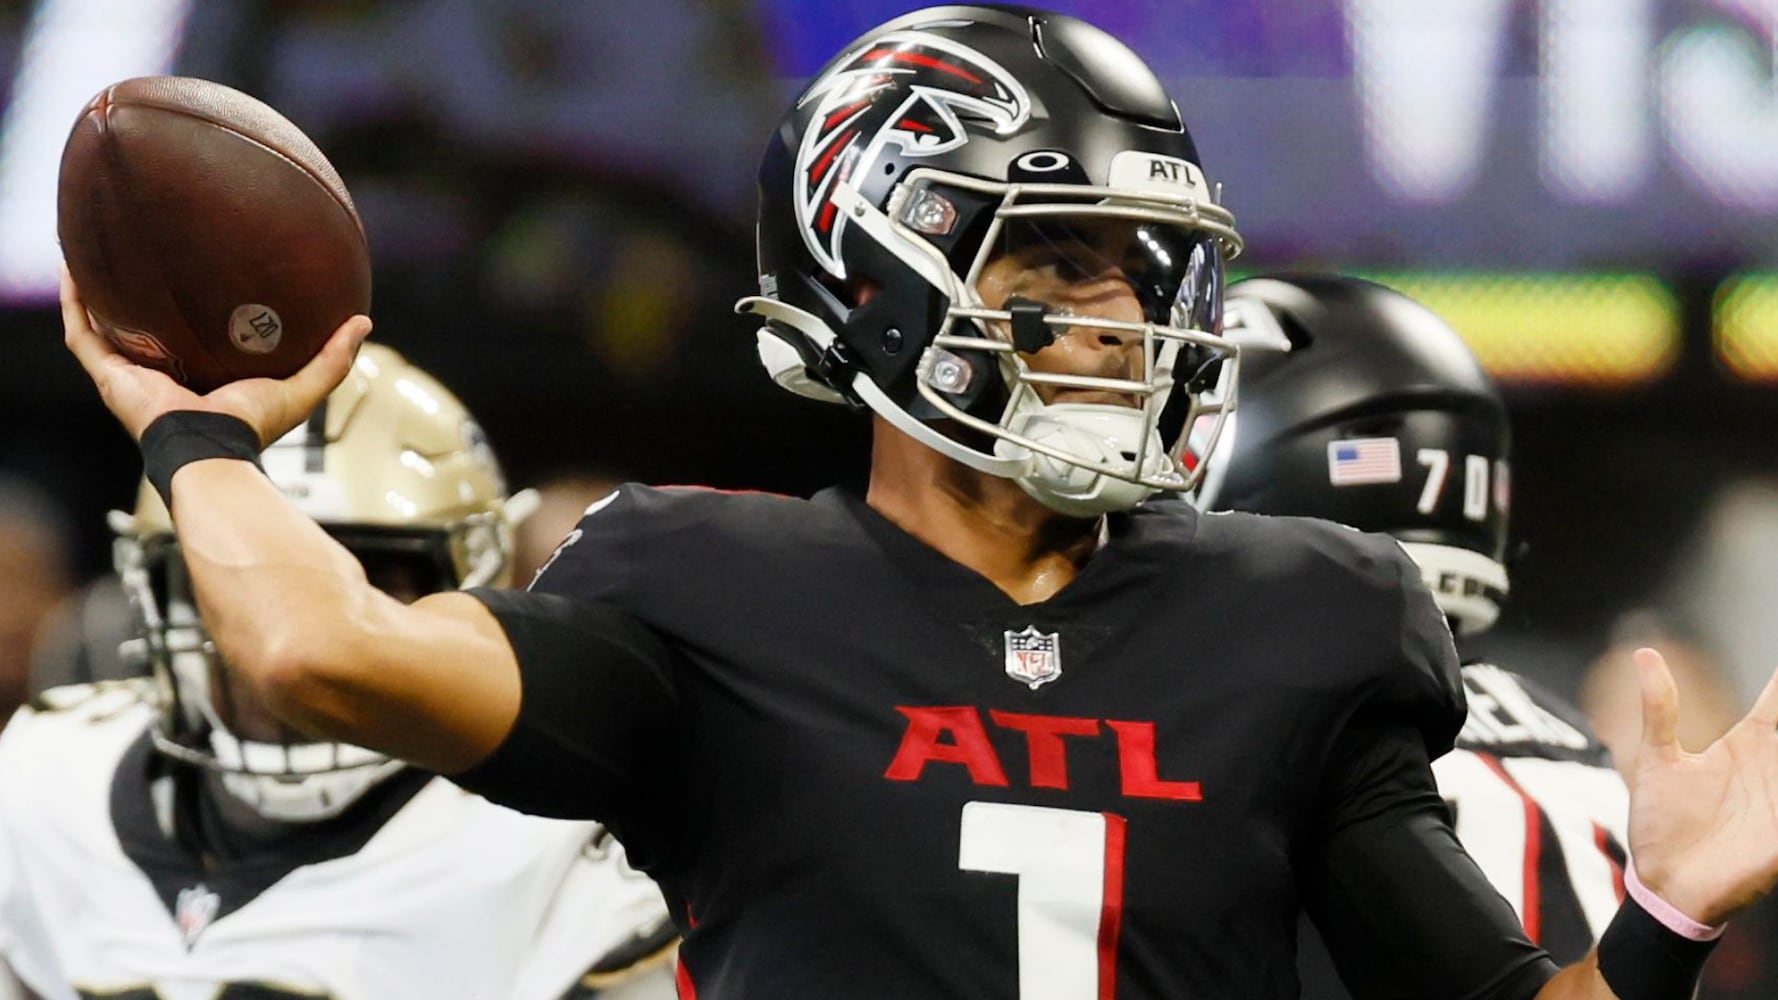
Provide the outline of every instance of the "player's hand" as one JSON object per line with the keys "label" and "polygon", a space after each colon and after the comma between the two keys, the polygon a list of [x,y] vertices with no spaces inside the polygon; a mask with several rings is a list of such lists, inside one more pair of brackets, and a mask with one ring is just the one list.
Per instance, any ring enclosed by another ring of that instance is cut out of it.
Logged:
{"label": "player's hand", "polygon": [[359,346],[370,331],[371,321],[363,315],[350,317],[330,338],[318,355],[287,379],[253,378],[232,382],[200,397],[161,371],[133,363],[92,327],[86,308],[69,273],[64,266],[60,290],[65,343],[94,382],[106,406],[136,440],[154,419],[173,410],[193,410],[226,413],[247,422],[258,434],[261,446],[269,445],[302,422],[348,374]]}
{"label": "player's hand", "polygon": [[1778,673],[1768,682],[1749,714],[1701,753],[1689,753],[1677,743],[1679,694],[1663,657],[1650,648],[1635,652],[1642,692],[1643,734],[1633,773],[1629,845],[1638,875],[1645,885],[1692,919],[1715,926],[1770,892],[1778,881]]}

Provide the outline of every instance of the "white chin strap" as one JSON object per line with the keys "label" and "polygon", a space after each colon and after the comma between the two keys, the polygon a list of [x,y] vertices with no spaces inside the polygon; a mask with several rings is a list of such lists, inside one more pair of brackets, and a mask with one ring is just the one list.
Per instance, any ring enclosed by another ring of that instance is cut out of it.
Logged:
{"label": "white chin strap", "polygon": [[1402,541],[1401,547],[1419,567],[1425,584],[1446,616],[1455,623],[1458,634],[1469,635],[1484,631],[1493,625],[1499,616],[1500,608],[1496,595],[1503,596],[1509,591],[1509,581],[1505,567],[1483,554],[1454,546]]}
{"label": "white chin strap", "polygon": [[[1019,408],[1007,429],[1034,442],[1138,475],[1157,476],[1166,474],[1170,463],[1157,433],[1148,427],[1141,410],[1113,405],[1073,403],[1042,404],[1033,402]],[[997,457],[1024,462],[1027,471],[1012,477],[1028,494],[1051,509],[1067,516],[1086,518],[1129,509],[1158,492],[1155,488],[1096,472],[1085,467],[1028,450],[1002,438],[994,444]],[[1144,469],[1135,467],[1137,455],[1147,455]]]}

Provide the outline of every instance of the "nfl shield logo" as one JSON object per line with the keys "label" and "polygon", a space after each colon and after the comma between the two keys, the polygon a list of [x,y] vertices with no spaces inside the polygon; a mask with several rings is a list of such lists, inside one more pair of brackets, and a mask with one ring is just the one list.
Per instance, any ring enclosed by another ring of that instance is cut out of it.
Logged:
{"label": "nfl shield logo", "polygon": [[1058,633],[1042,633],[1028,625],[1022,632],[1005,631],[1005,670],[1010,677],[1026,684],[1033,690],[1060,676],[1061,670]]}
{"label": "nfl shield logo", "polygon": [[185,945],[189,948],[209,925],[219,911],[220,897],[202,884],[179,891],[175,904],[175,917],[176,923],[183,936]]}

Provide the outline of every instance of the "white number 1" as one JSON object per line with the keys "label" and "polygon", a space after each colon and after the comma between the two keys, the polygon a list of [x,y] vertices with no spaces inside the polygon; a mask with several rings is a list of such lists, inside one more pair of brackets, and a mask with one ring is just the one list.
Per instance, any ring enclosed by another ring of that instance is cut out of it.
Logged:
{"label": "white number 1", "polygon": [[969,802],[962,810],[959,861],[960,869],[1018,876],[1019,1000],[1110,1000],[1115,996],[1117,952],[1123,905],[1125,819],[1113,814],[999,803]]}

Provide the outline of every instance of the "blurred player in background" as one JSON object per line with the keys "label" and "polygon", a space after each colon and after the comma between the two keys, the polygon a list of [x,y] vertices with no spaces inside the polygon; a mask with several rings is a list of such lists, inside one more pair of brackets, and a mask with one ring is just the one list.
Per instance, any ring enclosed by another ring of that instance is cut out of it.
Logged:
{"label": "blurred player in background", "polygon": [[[1511,489],[1508,418],[1498,393],[1459,335],[1431,311],[1385,287],[1356,278],[1299,275],[1248,279],[1229,288],[1228,330],[1245,343],[1235,427],[1211,456],[1200,507],[1321,518],[1395,536],[1414,560],[1460,641],[1490,628],[1508,591],[1506,556]],[[1454,750],[1432,763],[1440,791],[1454,811],[1456,833],[1482,870],[1520,916],[1530,938],[1563,964],[1582,959],[1613,917],[1622,896],[1629,791],[1578,711],[1526,678],[1490,663],[1466,659],[1462,671],[1469,713]],[[1305,998],[1342,995],[1321,957],[1305,960]],[[1634,674],[1622,679],[1635,712]]]}
{"label": "blurred player in background", "polygon": [[63,515],[51,499],[26,481],[0,474],[0,727],[26,699],[29,689],[31,656],[55,611],[72,587],[70,539]]}
{"label": "blurred player in background", "polygon": [[46,620],[31,655],[28,673],[28,694],[33,697],[53,687],[138,676],[147,665],[138,661],[126,661],[121,654],[122,644],[135,634],[134,614],[115,574],[107,574],[91,581],[59,600]]}
{"label": "blurred player in background", "polygon": [[[49,1000],[92,997],[355,998],[437,997],[555,998],[597,967],[608,982],[667,943],[665,906],[652,883],[629,869],[618,847],[598,824],[527,817],[466,793],[442,779],[359,747],[309,740],[274,720],[252,691],[230,681],[200,619],[168,513],[146,485],[133,515],[114,514],[117,574],[136,611],[137,628],[125,651],[150,678],[55,687],[18,714],[0,744],[0,955],[29,989]],[[513,525],[528,497],[509,498],[495,457],[468,413],[446,389],[387,348],[372,346],[311,418],[264,452],[263,465],[282,493],[317,520],[363,564],[371,585],[404,602],[442,590],[506,582]],[[664,976],[640,996],[671,996],[671,979]]]}

